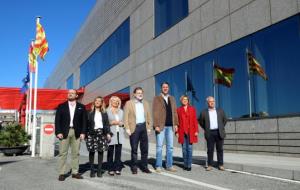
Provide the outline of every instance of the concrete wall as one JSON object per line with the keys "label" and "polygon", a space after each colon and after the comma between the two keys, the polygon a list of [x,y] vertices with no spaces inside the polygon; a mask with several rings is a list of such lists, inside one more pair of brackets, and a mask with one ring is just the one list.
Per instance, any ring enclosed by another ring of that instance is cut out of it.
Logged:
{"label": "concrete wall", "polygon": [[239,152],[264,153],[262,154],[282,155],[295,156],[300,157],[300,119],[299,115],[294,117],[283,117],[273,118],[259,119],[247,120],[231,121],[226,125],[226,129],[227,137],[224,144],[224,150],[228,151]]}

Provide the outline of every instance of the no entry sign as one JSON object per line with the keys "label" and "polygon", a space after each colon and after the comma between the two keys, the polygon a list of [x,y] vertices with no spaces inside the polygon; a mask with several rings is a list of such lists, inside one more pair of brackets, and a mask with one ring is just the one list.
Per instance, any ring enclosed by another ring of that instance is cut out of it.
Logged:
{"label": "no entry sign", "polygon": [[54,131],[54,126],[50,124],[48,124],[44,126],[44,133],[48,135],[51,135]]}

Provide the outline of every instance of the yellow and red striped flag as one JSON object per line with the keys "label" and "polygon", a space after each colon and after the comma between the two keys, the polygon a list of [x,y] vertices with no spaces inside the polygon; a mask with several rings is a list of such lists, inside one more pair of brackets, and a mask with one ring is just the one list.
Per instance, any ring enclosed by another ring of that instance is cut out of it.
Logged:
{"label": "yellow and red striped flag", "polygon": [[29,48],[28,59],[29,69],[31,73],[35,73],[36,69],[37,60],[36,60],[37,58],[35,54],[34,53],[34,45],[32,41]]}
{"label": "yellow and red striped flag", "polygon": [[47,52],[49,51],[48,44],[45,33],[44,29],[41,24],[37,20],[36,33],[36,38],[34,44],[34,51],[36,56],[39,55],[41,59],[45,60],[44,59],[44,58]]}
{"label": "yellow and red striped flag", "polygon": [[257,74],[263,78],[264,80],[268,80],[268,78],[264,70],[257,60],[256,59],[252,53],[248,52],[247,55],[248,57],[249,71],[251,74]]}

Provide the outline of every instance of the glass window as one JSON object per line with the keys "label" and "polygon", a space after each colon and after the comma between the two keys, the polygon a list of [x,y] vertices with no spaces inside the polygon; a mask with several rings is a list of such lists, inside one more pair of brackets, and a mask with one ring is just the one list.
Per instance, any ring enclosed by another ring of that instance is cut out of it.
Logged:
{"label": "glass window", "polygon": [[298,75],[300,68],[299,59],[300,61],[300,28],[299,15],[297,15],[272,26],[253,35],[251,39],[252,43],[252,51],[255,56],[264,69],[268,78],[267,82],[259,76],[254,76],[254,81],[253,85],[255,90],[254,92],[255,108],[256,113],[263,113],[265,112],[270,115],[294,114],[300,112],[300,101],[297,100],[300,96],[300,91],[298,85],[300,81]]}
{"label": "glass window", "polygon": [[161,84],[164,82],[168,82],[170,86],[170,90],[169,93],[175,97],[177,104],[177,106],[180,106],[180,97],[183,95],[187,95],[189,96],[191,101],[193,101],[193,97],[197,96],[197,94],[195,94],[195,85],[193,80],[192,82],[192,72],[191,63],[190,65],[188,61],[187,63],[177,66],[171,69],[166,72],[164,72],[155,76],[155,85],[156,95],[159,95],[161,92]]}
{"label": "glass window", "polygon": [[130,34],[129,32],[130,20],[128,17],[111,35],[111,36],[106,39],[102,44],[80,67],[80,86],[84,86],[91,82],[97,78],[117,64],[122,61],[129,56],[130,50]]}
{"label": "glass window", "polygon": [[67,88],[68,89],[73,89],[73,74],[69,77],[68,78],[66,82]]}
{"label": "glass window", "polygon": [[188,0],[155,0],[155,36],[157,36],[164,32],[184,18],[188,15]]}
{"label": "glass window", "polygon": [[215,84],[216,100],[218,106],[222,107],[228,116],[229,117],[237,118],[238,117],[248,117],[250,112],[249,101],[248,80],[247,61],[246,54],[246,50],[250,42],[248,38],[244,38],[221,48],[216,51],[215,64],[224,68],[234,68],[235,70],[233,77],[232,86],[229,88],[223,85],[219,84]]}
{"label": "glass window", "polygon": [[196,95],[192,96],[191,103],[193,105],[197,108],[199,114],[201,110],[206,107],[206,100],[205,100],[207,96],[213,96],[214,91],[213,88],[213,72],[212,67],[213,69],[214,52],[213,52],[197,58],[191,61],[190,63],[192,67],[192,72],[191,76],[195,91],[194,94]]}
{"label": "glass window", "polygon": [[[191,102],[199,111],[207,107],[205,98],[210,95],[215,96],[217,106],[224,109],[229,118],[241,118],[250,116],[250,110],[253,117],[287,115],[300,113],[300,101],[296,98],[300,97],[300,91],[298,87],[300,80],[298,76],[300,68],[300,16],[299,14],[290,18],[229,44],[192,60],[170,69],[155,76],[156,86],[156,94],[160,93],[160,86],[161,82],[166,81],[170,83],[170,94],[174,95],[179,103],[179,98],[184,92],[190,96]],[[214,84],[213,63],[224,68],[234,68],[235,72],[233,78],[232,86],[229,88],[220,84]],[[248,75],[248,68],[247,51],[251,52],[257,61],[264,70],[269,80],[264,80],[261,76],[254,74]]]}

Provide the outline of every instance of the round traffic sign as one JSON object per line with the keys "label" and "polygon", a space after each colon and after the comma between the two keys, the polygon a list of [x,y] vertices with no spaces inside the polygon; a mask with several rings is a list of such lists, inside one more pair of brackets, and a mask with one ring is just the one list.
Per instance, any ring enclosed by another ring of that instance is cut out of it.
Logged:
{"label": "round traffic sign", "polygon": [[44,126],[44,133],[48,135],[51,135],[54,131],[54,126],[50,124],[48,124]]}

